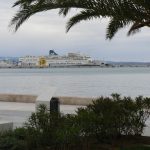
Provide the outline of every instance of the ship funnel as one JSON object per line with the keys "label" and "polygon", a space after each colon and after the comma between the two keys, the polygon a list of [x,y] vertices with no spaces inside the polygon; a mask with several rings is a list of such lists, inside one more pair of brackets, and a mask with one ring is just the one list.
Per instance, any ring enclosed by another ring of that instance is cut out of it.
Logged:
{"label": "ship funnel", "polygon": [[49,56],[59,55],[53,50],[50,50],[49,52]]}

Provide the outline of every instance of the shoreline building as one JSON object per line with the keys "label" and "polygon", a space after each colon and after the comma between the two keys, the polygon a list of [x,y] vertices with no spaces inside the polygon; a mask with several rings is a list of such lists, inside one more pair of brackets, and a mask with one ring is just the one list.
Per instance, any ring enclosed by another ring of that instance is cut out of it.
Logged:
{"label": "shoreline building", "polygon": [[0,58],[0,68],[12,68],[17,66],[17,60],[15,59],[4,57],[2,58]]}
{"label": "shoreline building", "polygon": [[21,67],[65,67],[82,66],[100,66],[105,63],[103,62],[94,60],[93,61],[91,57],[86,55],[82,55],[79,53],[68,53],[67,55],[61,56],[57,54],[54,50],[50,50],[49,53],[49,55],[45,56],[30,56],[20,57],[19,59],[18,66]]}
{"label": "shoreline building", "polygon": [[18,62],[18,66],[23,67],[33,67],[38,66],[39,62],[38,64],[39,60],[39,57],[35,56],[27,56],[23,57],[20,57]]}

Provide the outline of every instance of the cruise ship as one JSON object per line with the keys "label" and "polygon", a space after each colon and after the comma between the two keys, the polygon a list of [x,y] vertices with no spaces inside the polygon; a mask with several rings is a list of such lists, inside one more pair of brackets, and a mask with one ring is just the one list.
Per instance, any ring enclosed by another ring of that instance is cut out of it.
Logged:
{"label": "cruise ship", "polygon": [[68,53],[67,55],[61,56],[57,54],[54,50],[50,50],[49,53],[49,55],[45,56],[30,56],[20,57],[19,60],[18,66],[23,67],[74,67],[91,66],[100,66],[104,64],[102,61],[94,60],[89,56],[85,55],[81,55],[80,53]]}

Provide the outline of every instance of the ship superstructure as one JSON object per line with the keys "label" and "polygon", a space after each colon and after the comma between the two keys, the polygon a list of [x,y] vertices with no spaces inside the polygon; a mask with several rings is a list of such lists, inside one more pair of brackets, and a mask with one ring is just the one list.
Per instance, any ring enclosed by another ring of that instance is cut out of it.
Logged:
{"label": "ship superstructure", "polygon": [[67,55],[61,56],[57,54],[54,50],[50,50],[49,53],[49,55],[45,56],[27,56],[19,58],[19,64],[17,65],[24,67],[61,67],[78,66],[98,66],[102,64],[102,62],[98,61],[93,61],[91,57],[86,55],[82,55],[79,53],[68,53]]}

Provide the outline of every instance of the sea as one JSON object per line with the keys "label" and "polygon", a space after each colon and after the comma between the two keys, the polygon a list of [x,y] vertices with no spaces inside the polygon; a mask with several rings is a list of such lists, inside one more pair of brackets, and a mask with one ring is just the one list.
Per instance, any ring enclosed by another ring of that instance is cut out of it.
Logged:
{"label": "sea", "polygon": [[140,95],[150,97],[150,67],[116,67],[114,68],[46,68],[32,69],[34,68],[28,69],[0,69],[0,93],[16,93],[20,94],[25,93],[33,93],[39,90],[41,91],[48,87],[55,87],[56,91],[55,96],[64,96],[87,97],[94,97],[92,98],[103,96],[109,96],[113,93],[117,93],[123,96],[128,96],[135,97]]}

